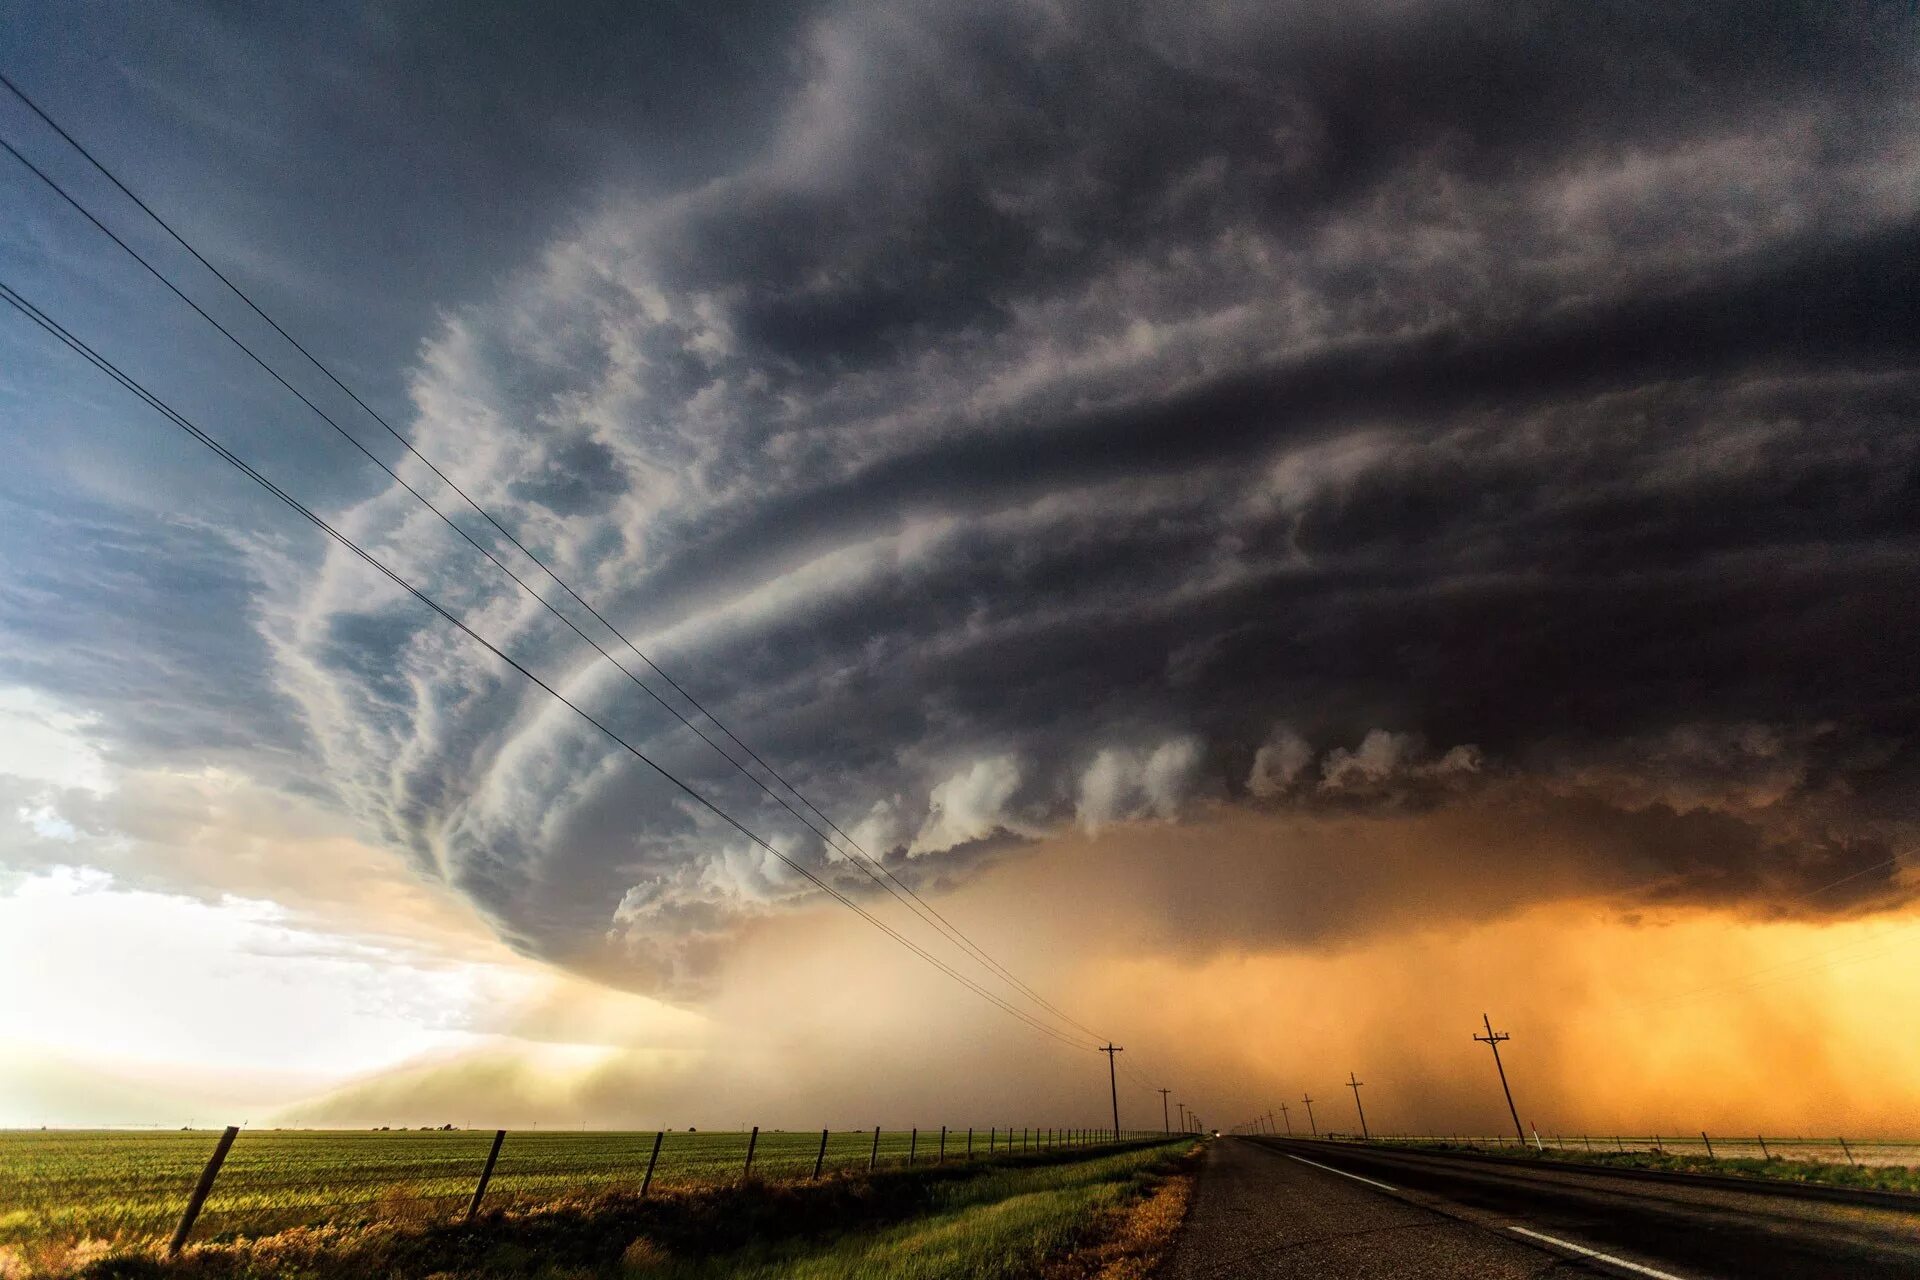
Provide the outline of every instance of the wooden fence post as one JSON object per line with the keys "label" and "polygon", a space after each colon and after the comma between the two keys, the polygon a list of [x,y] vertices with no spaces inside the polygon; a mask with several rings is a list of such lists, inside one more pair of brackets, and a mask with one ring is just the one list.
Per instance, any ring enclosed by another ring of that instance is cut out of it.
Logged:
{"label": "wooden fence post", "polygon": [[872,1146],[868,1168],[869,1172],[873,1171],[876,1165],[881,1132],[880,1126],[876,1126],[874,1132]]}
{"label": "wooden fence post", "polygon": [[1764,1160],[1770,1161],[1771,1157],[1765,1142],[1763,1135],[1757,1135],[1757,1141],[1762,1151]]}
{"label": "wooden fence post", "polygon": [[940,1131],[939,1144],[936,1164],[944,1164],[944,1156],[947,1134],[947,1126],[942,1125]]}
{"label": "wooden fence post", "polygon": [[974,1130],[970,1125],[967,1132],[966,1159],[971,1162],[973,1155],[973,1148]]}
{"label": "wooden fence post", "polygon": [[917,1126],[910,1129],[910,1146],[906,1163],[910,1167],[914,1164],[917,1151]]}
{"label": "wooden fence post", "polygon": [[996,1149],[997,1129],[990,1126],[989,1159],[995,1154]]}
{"label": "wooden fence post", "polygon": [[664,1130],[657,1132],[640,1193],[643,1198],[648,1194],[651,1181],[654,1175],[664,1136]]}
{"label": "wooden fence post", "polygon": [[217,1175],[238,1132],[238,1126],[226,1126],[191,1195],[167,1248],[168,1255],[177,1254],[184,1244],[211,1190]]}
{"label": "wooden fence post", "polygon": [[750,1177],[757,1142],[758,1126],[752,1126],[743,1171],[743,1181]]}
{"label": "wooden fence post", "polygon": [[1847,1144],[1843,1135],[1838,1139],[1848,1159],[1850,1165],[1858,1166],[1850,1148]]}
{"label": "wooden fence post", "polygon": [[828,1143],[829,1130],[823,1128],[820,1144],[811,1176],[815,1181],[820,1176]]}
{"label": "wooden fence post", "polygon": [[1710,1138],[1703,1129],[1701,1135],[1707,1151],[1707,1155],[1710,1160],[1715,1158]]}
{"label": "wooden fence post", "polygon": [[495,1167],[506,1132],[505,1130],[497,1130],[487,1158],[465,1216],[466,1220],[470,1222],[476,1215]]}

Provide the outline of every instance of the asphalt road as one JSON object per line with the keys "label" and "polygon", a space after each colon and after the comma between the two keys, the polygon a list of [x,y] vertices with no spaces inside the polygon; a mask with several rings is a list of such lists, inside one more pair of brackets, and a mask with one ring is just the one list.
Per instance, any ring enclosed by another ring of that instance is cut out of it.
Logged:
{"label": "asphalt road", "polygon": [[1165,1280],[1197,1280],[1201,1277],[1316,1277],[1325,1280],[1419,1277],[1645,1276],[1697,1280],[1713,1277],[1920,1278],[1920,1212],[1795,1198],[1777,1192],[1630,1180],[1597,1173],[1476,1162],[1442,1156],[1338,1144],[1226,1138],[1211,1143],[1187,1226],[1161,1273]]}

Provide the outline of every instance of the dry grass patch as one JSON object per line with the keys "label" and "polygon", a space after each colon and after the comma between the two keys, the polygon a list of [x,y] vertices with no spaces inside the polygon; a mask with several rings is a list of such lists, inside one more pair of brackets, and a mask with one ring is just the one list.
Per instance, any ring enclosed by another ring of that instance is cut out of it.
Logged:
{"label": "dry grass patch", "polygon": [[1054,1260],[1043,1270],[1043,1280],[1147,1280],[1177,1236],[1189,1209],[1197,1173],[1198,1147],[1146,1181],[1144,1193],[1128,1205],[1107,1211],[1093,1227],[1091,1240],[1067,1256]]}

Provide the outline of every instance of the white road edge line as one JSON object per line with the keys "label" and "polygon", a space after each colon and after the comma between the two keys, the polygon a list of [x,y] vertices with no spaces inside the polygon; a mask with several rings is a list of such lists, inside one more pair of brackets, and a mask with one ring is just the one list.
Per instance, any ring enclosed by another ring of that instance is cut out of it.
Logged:
{"label": "white road edge line", "polygon": [[1282,1152],[1286,1157],[1302,1163],[1388,1191],[1398,1191],[1393,1186],[1289,1153]]}
{"label": "white road edge line", "polygon": [[1509,1229],[1514,1232],[1639,1274],[1662,1280],[1684,1280],[1677,1275],[1606,1254],[1562,1239],[1510,1224]]}

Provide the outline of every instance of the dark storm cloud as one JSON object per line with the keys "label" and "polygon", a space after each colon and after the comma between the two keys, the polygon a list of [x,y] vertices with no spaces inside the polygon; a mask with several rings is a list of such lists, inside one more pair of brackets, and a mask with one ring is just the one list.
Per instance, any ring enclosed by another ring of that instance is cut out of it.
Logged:
{"label": "dark storm cloud", "polygon": [[[342,53],[368,80],[284,107],[300,119],[374,96],[433,122],[451,191],[533,144],[535,185],[569,187],[541,165],[591,167],[603,178],[479,304],[452,307],[412,373],[415,439],[866,845],[925,877],[956,875],[1066,825],[1171,820],[1212,805],[1338,820],[1521,816],[1560,852],[1541,890],[1791,911],[1886,904],[1915,834],[1911,603],[1920,587],[1920,154],[1909,13],[1897,5],[1234,5],[912,4],[840,4],[805,18],[739,11],[694,26],[670,8],[628,31],[524,32],[521,21],[395,16],[387,53]],[[653,987],[691,987],[747,919],[807,899],[805,883],[579,723],[330,559],[260,605],[278,692],[299,704],[325,770],[363,819],[470,896],[521,949]],[[811,836],[529,602],[498,590],[403,492],[346,511],[346,522],[583,704],[823,874],[857,883]],[[708,58],[747,100],[701,115]],[[1331,908],[1289,938],[1358,927]],[[680,151],[674,120],[700,118]]]}

